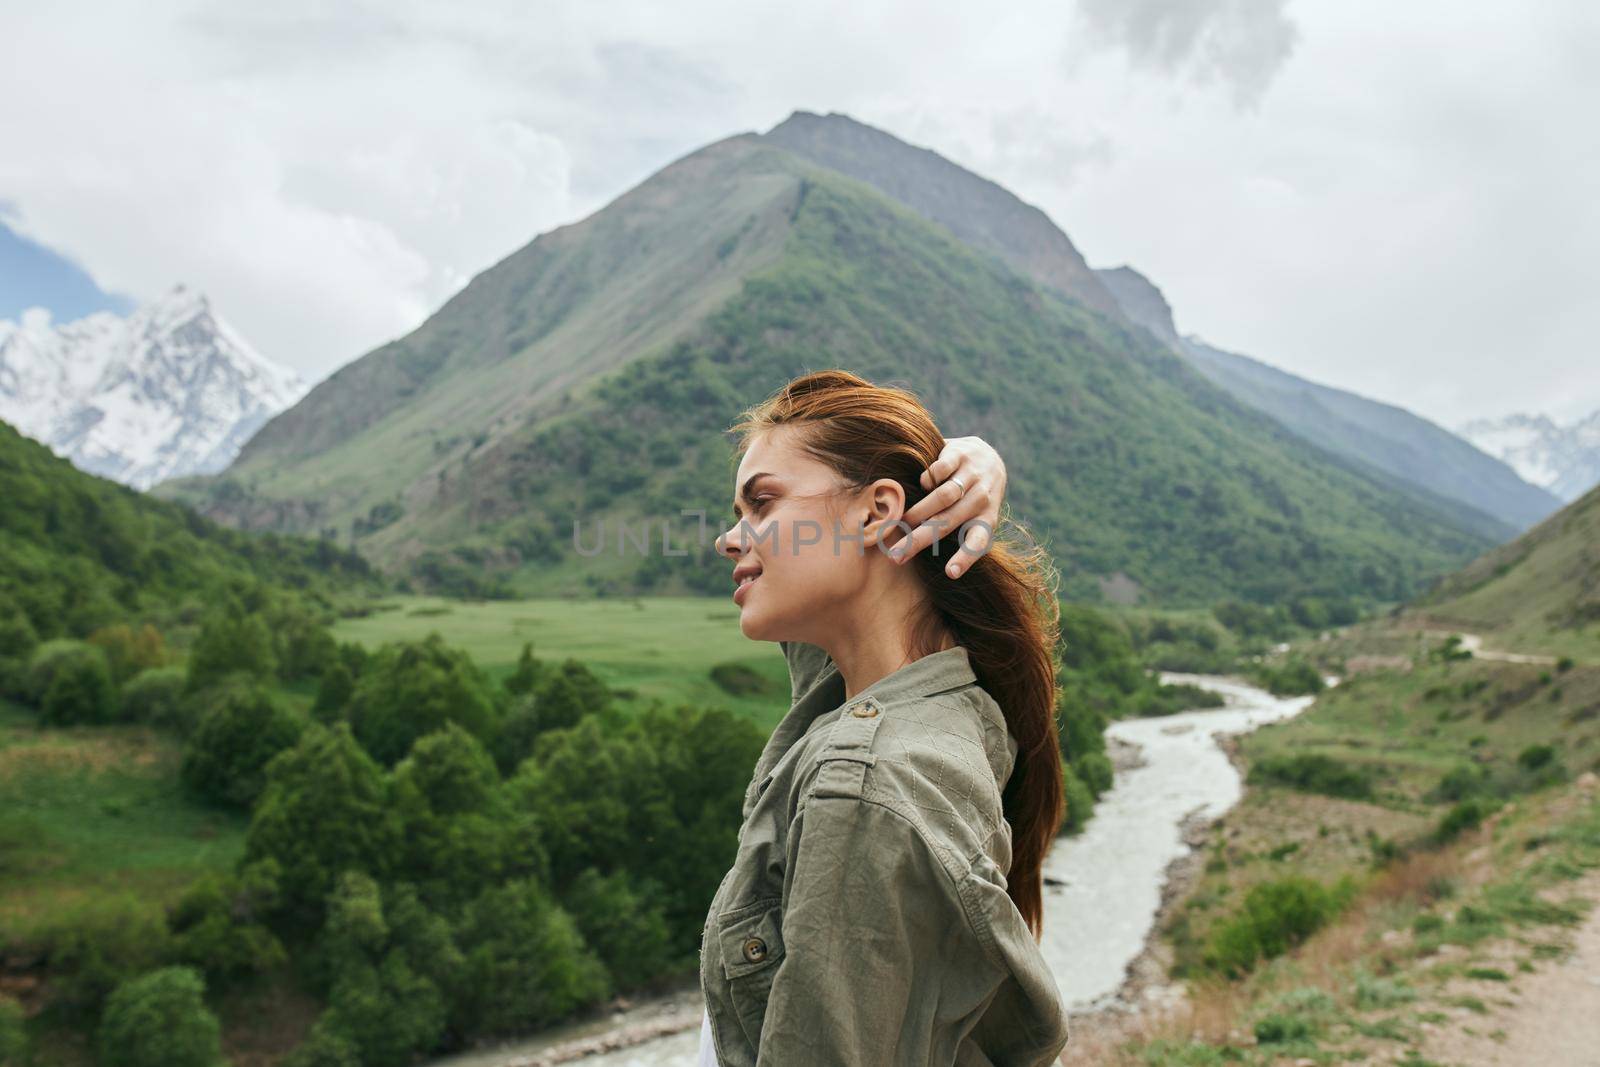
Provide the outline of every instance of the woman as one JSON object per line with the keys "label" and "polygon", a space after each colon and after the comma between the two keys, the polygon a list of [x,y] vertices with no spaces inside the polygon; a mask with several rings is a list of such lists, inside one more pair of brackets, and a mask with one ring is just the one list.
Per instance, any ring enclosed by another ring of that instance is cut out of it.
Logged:
{"label": "woman", "polygon": [[[701,1062],[726,1067],[903,1067],[1047,1064],[1057,1059],[1069,1036],[1058,989],[1036,945],[1042,921],[1041,865],[1063,815],[1061,764],[1054,718],[1057,601],[1045,555],[953,527],[908,536],[907,514],[964,522],[980,509],[956,503],[988,472],[982,509],[993,519],[1000,503],[989,487],[1003,468],[987,447],[953,463],[934,421],[914,396],[837,370],[799,377],[741,419],[734,527],[718,537],[718,550],[734,559],[741,630],[750,639],[780,641],[790,665],[794,703],[766,745],[746,794],[738,852],[711,902],[701,946],[701,982],[706,1001]],[[909,550],[898,564],[887,555],[890,544]]]}

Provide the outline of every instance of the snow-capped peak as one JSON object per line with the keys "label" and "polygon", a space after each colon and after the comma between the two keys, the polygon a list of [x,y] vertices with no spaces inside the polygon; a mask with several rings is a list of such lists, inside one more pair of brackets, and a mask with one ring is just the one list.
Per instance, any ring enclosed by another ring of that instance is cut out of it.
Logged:
{"label": "snow-capped peak", "polygon": [[1600,411],[1562,427],[1546,415],[1515,414],[1499,418],[1477,419],[1463,424],[1457,432],[1482,450],[1503,460],[1525,480],[1546,489],[1566,501],[1575,500],[1600,481]]}
{"label": "snow-capped peak", "polygon": [[123,318],[107,310],[56,326],[47,308],[28,308],[16,321],[0,320],[0,417],[87,470],[143,489],[169,477],[222,470],[259,425],[303,396],[308,386],[295,373],[265,358],[213,310],[205,294],[181,284]]}

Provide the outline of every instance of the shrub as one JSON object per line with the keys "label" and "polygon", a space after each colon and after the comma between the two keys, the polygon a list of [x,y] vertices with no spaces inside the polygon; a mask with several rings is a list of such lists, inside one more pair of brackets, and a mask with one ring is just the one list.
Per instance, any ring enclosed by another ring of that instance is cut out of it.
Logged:
{"label": "shrub", "polygon": [[1305,792],[1357,799],[1370,798],[1373,792],[1372,771],[1367,767],[1351,766],[1325,754],[1310,753],[1279,757],[1267,757],[1254,762],[1246,779],[1251,784],[1276,784]]}
{"label": "shrub", "polygon": [[733,696],[758,695],[768,691],[771,687],[767,679],[761,674],[745,664],[735,663],[721,663],[710,668],[710,677],[723,691]]}
{"label": "shrub", "polygon": [[89,635],[88,642],[105,650],[116,683],[120,685],[140,671],[167,665],[169,658],[164,638],[160,632],[148,623],[136,630],[127,624],[118,624],[98,629]]}
{"label": "shrub", "polygon": [[160,969],[121,984],[109,998],[99,1030],[101,1061],[107,1067],[218,1067],[222,1062],[219,1022],[204,1004],[205,983],[199,974],[190,967],[174,966]]}
{"label": "shrub", "polygon": [[160,909],[131,895],[90,898],[63,911],[41,935],[43,953],[52,976],[52,1002],[71,1015],[92,1015],[119,984],[169,961],[171,944]]}
{"label": "shrub", "polygon": [[1485,817],[1498,807],[1498,803],[1490,798],[1479,796],[1471,796],[1460,801],[1451,807],[1441,819],[1433,834],[1437,842],[1443,843],[1453,840],[1462,833],[1480,825]]}
{"label": "shrub", "polygon": [[265,785],[265,766],[274,756],[296,744],[303,725],[297,717],[279,706],[267,692],[247,683],[237,682],[220,685],[206,694],[207,706],[184,750],[181,773],[185,785],[204,798],[217,803],[249,809]]}
{"label": "shrub", "polygon": [[123,685],[119,705],[119,718],[124,721],[142,723],[186,735],[195,723],[192,711],[184,702],[186,679],[184,669],[177,667],[160,667],[146,669],[133,676]]}
{"label": "shrub", "polygon": [[174,954],[178,961],[196,966],[212,981],[224,981],[272,969],[288,959],[283,945],[263,923],[266,916],[276,904],[278,896],[278,866],[271,860],[246,865],[235,875],[208,874],[189,888],[168,915],[168,924],[174,935]]}
{"label": "shrub", "polygon": [[1303,659],[1295,658],[1277,666],[1260,666],[1253,672],[1262,685],[1276,696],[1307,695],[1319,693],[1326,687],[1319,669]]}
{"label": "shrub", "polygon": [[1301,943],[1337,913],[1353,891],[1351,883],[1343,882],[1332,889],[1304,876],[1292,875],[1278,880],[1257,884],[1249,890],[1239,911],[1215,930],[1207,956],[1207,963],[1230,977],[1242,976],[1260,960],[1273,958]]}
{"label": "shrub", "polygon": [[108,722],[114,717],[116,703],[116,695],[109,663],[103,650],[87,642],[59,639],[38,646],[30,661],[26,687],[44,722],[56,725]]}

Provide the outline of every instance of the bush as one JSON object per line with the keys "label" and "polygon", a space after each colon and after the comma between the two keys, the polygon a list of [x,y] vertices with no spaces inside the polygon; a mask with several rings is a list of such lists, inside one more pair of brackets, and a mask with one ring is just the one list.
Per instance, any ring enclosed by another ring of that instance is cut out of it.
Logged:
{"label": "bush", "polygon": [[51,975],[52,1003],[72,1015],[92,1015],[100,1009],[106,997],[121,983],[170,960],[171,943],[161,910],[131,895],[111,897],[91,897],[63,911],[41,935],[44,956]]}
{"label": "bush", "polygon": [[734,696],[759,695],[772,689],[767,679],[761,674],[747,665],[738,663],[722,663],[712,667],[709,672],[712,681],[727,694]]}
{"label": "bush", "polygon": [[1289,787],[1304,792],[1356,799],[1370,798],[1373,792],[1372,772],[1369,768],[1349,766],[1325,754],[1298,754],[1293,756],[1265,757],[1255,762],[1248,773],[1247,782],[1251,784],[1271,784]]}
{"label": "bush", "polygon": [[295,744],[303,727],[300,719],[279,706],[268,693],[246,682],[225,683],[205,694],[206,707],[184,750],[181,773],[185,786],[212,802],[249,809],[265,785],[265,766],[274,756]]}
{"label": "bush", "polygon": [[1302,659],[1295,658],[1277,666],[1260,666],[1253,673],[1261,684],[1276,696],[1309,695],[1319,693],[1326,687],[1321,674],[1314,665]]}
{"label": "bush", "polygon": [[1498,802],[1490,798],[1479,796],[1473,796],[1462,800],[1451,807],[1441,819],[1434,833],[1435,839],[1441,843],[1451,841],[1464,832],[1480,825],[1485,817],[1498,807]]}
{"label": "bush", "polygon": [[222,1063],[219,1020],[204,1006],[204,979],[191,968],[173,965],[121,984],[108,1000],[99,1031],[102,1064],[106,1067],[216,1067]]}
{"label": "bush", "polygon": [[115,715],[116,695],[109,663],[104,650],[87,642],[59,639],[38,646],[30,660],[27,685],[30,698],[40,711],[42,721],[54,725],[110,722]]}
{"label": "bush", "polygon": [[166,666],[169,661],[165,640],[160,632],[148,623],[136,630],[126,623],[100,628],[89,635],[88,642],[104,650],[108,658],[115,682],[120,685],[142,670]]}
{"label": "bush", "polygon": [[185,735],[192,729],[194,722],[193,710],[184,704],[186,681],[184,669],[177,667],[160,667],[143,670],[128,680],[122,688],[119,706],[119,718],[124,721],[143,723]]}
{"label": "bush", "polygon": [[1353,893],[1353,884],[1343,881],[1332,889],[1304,876],[1292,875],[1279,880],[1257,884],[1250,889],[1239,911],[1219,927],[1213,935],[1206,960],[1209,965],[1230,977],[1239,977],[1251,970],[1259,960],[1274,958],[1303,942],[1336,914]]}
{"label": "bush", "polygon": [[284,963],[288,957],[282,944],[264,924],[264,919],[276,904],[278,896],[278,867],[272,860],[244,866],[239,873],[227,875],[209,874],[192,885],[169,914],[168,922],[174,936],[174,955],[179,961],[195,966],[216,983],[268,970]]}

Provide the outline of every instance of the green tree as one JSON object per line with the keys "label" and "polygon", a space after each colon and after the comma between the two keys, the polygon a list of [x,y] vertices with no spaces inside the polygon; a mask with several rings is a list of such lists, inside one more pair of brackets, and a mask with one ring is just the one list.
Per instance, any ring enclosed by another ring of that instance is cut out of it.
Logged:
{"label": "green tree", "polygon": [[356,870],[383,877],[397,848],[395,819],[390,807],[385,773],[357,743],[345,723],[330,728],[312,723],[302,734],[297,744],[274,758],[266,767],[267,783],[256,804],[246,836],[246,861],[271,858],[279,864],[283,908],[291,914],[292,925],[304,933],[319,923],[323,902],[341,871]]}
{"label": "green tree", "polygon": [[448,722],[456,722],[477,738],[488,739],[496,723],[497,706],[493,687],[465,652],[449,648],[436,632],[421,641],[386,644],[369,663],[357,683],[348,708],[348,718],[355,737],[381,764],[392,765],[404,756],[418,738],[442,728]]}
{"label": "green tree", "polygon": [[484,886],[498,881],[514,866],[542,871],[543,863],[533,846],[536,839],[530,833],[522,843],[517,843],[519,825],[507,810],[495,765],[479,741],[453,722],[442,730],[420,739],[394,771],[393,805],[401,826],[400,852],[396,865],[396,876],[413,880],[429,900],[454,906],[466,902]]}
{"label": "green tree", "polygon": [[567,1016],[578,1008],[610,995],[610,987],[605,967],[587,947],[573,920],[539,883],[521,879],[487,890],[469,906],[458,929],[457,940],[465,957],[463,980],[458,989],[453,1013],[463,1031],[483,1035],[507,1035],[542,1028]]}
{"label": "green tree", "polygon": [[279,869],[273,860],[244,865],[239,872],[225,875],[210,873],[192,885],[168,914],[168,925],[174,935],[174,954],[179,961],[199,968],[214,985],[269,970],[287,961],[286,949],[264,922],[277,904]]}
{"label": "green tree", "polygon": [[326,724],[341,719],[354,691],[354,678],[344,661],[335,659],[322,674],[312,708],[312,714],[317,720]]}
{"label": "green tree", "polygon": [[249,809],[265,785],[265,766],[274,756],[295,744],[303,728],[302,720],[277,704],[271,695],[251,682],[235,680],[221,683],[203,694],[206,706],[184,749],[181,770],[182,780],[192,791],[213,802]]}
{"label": "green tree", "polygon": [[385,893],[374,879],[354,870],[343,873],[327,902],[327,921],[322,936],[327,970],[331,978],[327,1009],[316,1025],[325,1042],[334,1037],[343,1039],[367,1067],[387,1067],[410,1062],[416,1053],[435,1047],[447,1024],[448,1006],[443,987],[457,980],[462,963],[446,922],[423,907],[409,887],[399,886]]}
{"label": "green tree", "polygon": [[108,1000],[99,1031],[101,1063],[109,1067],[216,1067],[222,1063],[219,1021],[204,1004],[205,982],[193,968],[174,966],[156,970],[120,985]]}
{"label": "green tree", "polygon": [[273,636],[264,619],[247,611],[236,601],[230,601],[209,614],[203,623],[191,649],[188,664],[190,690],[200,689],[230,674],[241,673],[267,681],[276,675],[277,665]]}

